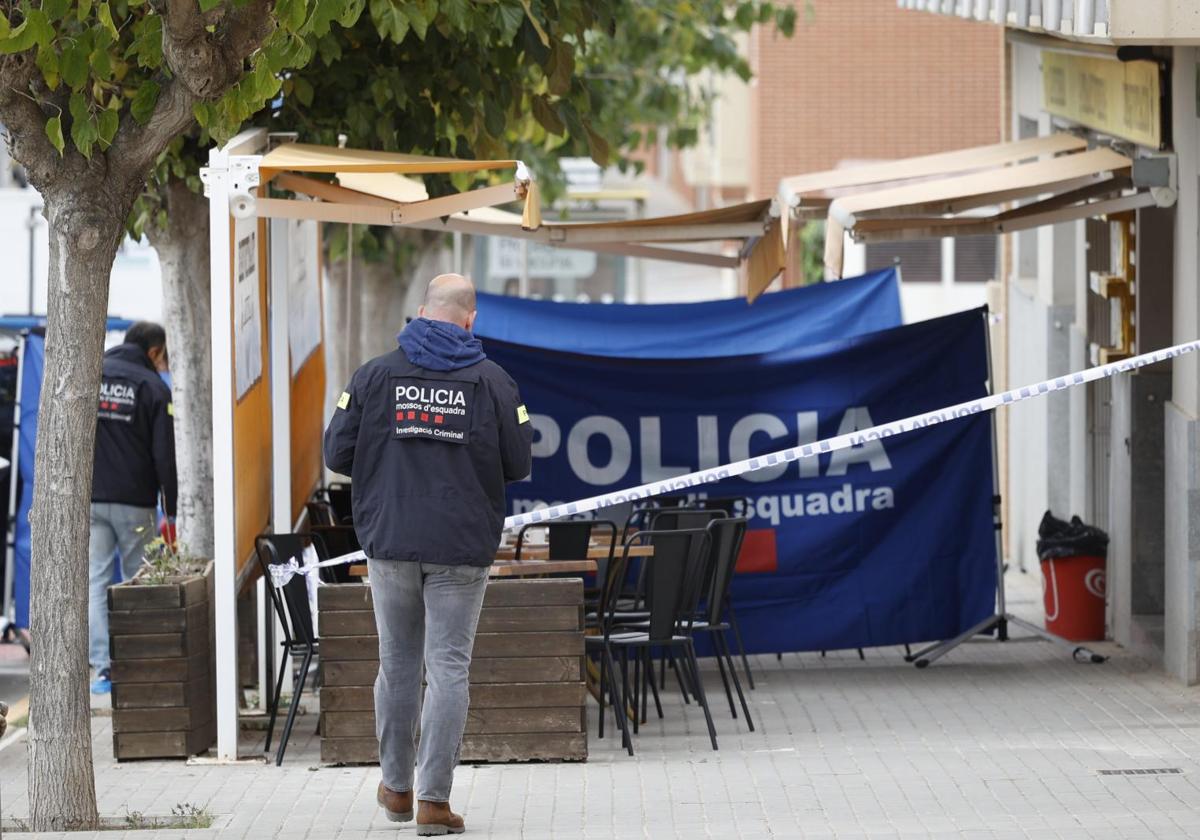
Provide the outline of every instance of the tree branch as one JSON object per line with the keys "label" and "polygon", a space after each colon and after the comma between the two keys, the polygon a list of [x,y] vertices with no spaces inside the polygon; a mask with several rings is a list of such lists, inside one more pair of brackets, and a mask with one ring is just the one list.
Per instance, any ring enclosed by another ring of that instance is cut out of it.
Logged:
{"label": "tree branch", "polygon": [[110,155],[140,171],[152,164],[171,139],[187,130],[194,121],[193,105],[219,98],[242,78],[246,61],[274,31],[273,0],[250,0],[243,6],[231,8],[228,2],[219,7],[220,12],[201,13],[196,0],[156,0],[155,7],[163,18],[163,55],[172,77],[164,83],[153,113],[145,125],[139,125],[127,115]]}
{"label": "tree branch", "polygon": [[10,152],[14,160],[24,166],[34,184],[43,189],[60,165],[60,156],[47,137],[45,127],[48,116],[34,98],[34,81],[40,76],[35,61],[35,52],[30,50],[0,59],[0,120],[6,127]]}

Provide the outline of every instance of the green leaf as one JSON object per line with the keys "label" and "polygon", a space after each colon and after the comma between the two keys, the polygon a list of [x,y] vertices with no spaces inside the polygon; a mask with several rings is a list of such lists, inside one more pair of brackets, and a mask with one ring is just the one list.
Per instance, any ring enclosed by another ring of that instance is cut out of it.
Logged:
{"label": "green leaf", "polygon": [[574,48],[568,43],[560,41],[554,45],[551,55],[549,70],[548,86],[551,94],[558,96],[563,96],[569,92],[574,71]]}
{"label": "green leaf", "polygon": [[[426,37],[430,20],[421,10],[414,8],[411,15],[405,15],[411,28],[420,40],[424,41]],[[436,16],[436,6],[434,13]]]}
{"label": "green leaf", "polygon": [[61,121],[61,116],[57,115],[48,120],[45,126],[45,132],[47,137],[61,157],[65,149],[65,141]]}
{"label": "green leaf", "polygon": [[548,133],[561,136],[566,134],[566,128],[564,123],[557,113],[547,97],[543,94],[538,94],[532,98],[532,110],[534,118]]}
{"label": "green leaf", "polygon": [[[344,27],[348,28],[355,25],[358,21],[365,6],[365,0],[347,0],[343,10],[337,18],[338,22]],[[322,0],[322,2],[331,2],[331,0]]]}
{"label": "green leaf", "polygon": [[[370,5],[371,17],[375,24],[381,38],[389,39],[394,43],[399,44],[404,38],[410,27],[410,18],[405,12],[398,0],[371,0]],[[424,37],[423,33],[419,33],[419,37]]]}
{"label": "green leaf", "polygon": [[72,45],[66,48],[61,56],[60,69],[63,82],[73,90],[78,91],[84,86],[87,80],[89,71],[89,62],[86,47],[81,41],[77,41]]}
{"label": "green leaf", "polygon": [[72,120],[70,134],[73,144],[84,157],[90,159],[92,149],[97,139],[97,129],[84,96],[77,92],[71,95],[69,102],[69,109]]}
{"label": "green leaf", "polygon": [[110,55],[107,49],[98,49],[92,51],[89,60],[89,64],[95,77],[102,80],[108,80],[112,74],[112,68]]}
{"label": "green leaf", "polygon": [[199,0],[199,7],[202,12],[207,12],[217,7],[223,0]]}
{"label": "green leaf", "polygon": [[41,72],[48,88],[52,91],[57,89],[60,81],[59,60],[57,53],[51,48],[39,47],[37,55],[36,63]]}
{"label": "green leaf", "polygon": [[115,41],[119,38],[119,34],[114,22],[109,4],[107,0],[98,4],[97,11],[97,17],[100,23]]}
{"label": "green leaf", "polygon": [[531,0],[521,0],[525,13],[536,32],[542,44],[546,47],[550,47],[550,39],[543,27],[534,15],[531,6]]}
{"label": "green leaf", "polygon": [[110,108],[106,108],[100,112],[97,123],[99,139],[102,148],[106,149],[110,146],[119,126],[119,116],[118,112]]}
{"label": "green leaf", "polygon": [[[146,80],[137,90],[130,103],[130,111],[135,121],[144,125],[152,116],[160,92],[160,88],[157,82]],[[198,119],[203,126],[205,121],[199,119],[199,114],[197,114]],[[201,107],[203,103],[198,103],[197,107]]]}
{"label": "green leaf", "polygon": [[70,7],[71,0],[43,0],[42,5],[42,9],[50,22],[61,20],[67,13]]}
{"label": "green leaf", "polygon": [[506,121],[504,110],[499,104],[495,97],[484,97],[484,124],[487,131],[492,137],[499,138],[504,136]]}
{"label": "green leaf", "polygon": [[76,15],[78,21],[82,22],[87,20],[91,13],[93,5],[93,0],[78,0]]}
{"label": "green leaf", "polygon": [[500,41],[510,43],[516,36],[525,15],[522,9],[503,1],[498,5],[497,10],[500,26]]}
{"label": "green leaf", "polygon": [[439,8],[453,27],[460,31],[466,31],[468,27],[468,17],[471,11],[470,0],[440,0]]}
{"label": "green leaf", "polygon": [[11,32],[11,26],[6,14],[0,12],[0,42],[7,38],[8,38]]}
{"label": "green leaf", "polygon": [[299,103],[306,108],[311,106],[313,102],[314,92],[312,84],[306,79],[302,77],[296,77],[292,79],[292,91]]}
{"label": "green leaf", "polygon": [[586,133],[590,157],[600,166],[604,167],[608,165],[611,155],[611,150],[608,141],[596,132],[590,123],[585,121],[584,125]]}
{"label": "green leaf", "polygon": [[149,69],[158,69],[162,64],[163,59],[162,44],[162,17],[156,14],[145,16],[135,22],[133,28],[134,38],[124,54],[125,58],[136,57],[138,68]]}
{"label": "green leaf", "polygon": [[27,10],[25,19],[21,25],[10,31],[7,38],[0,39],[0,54],[13,54],[25,51],[36,45],[44,47],[50,47],[54,36],[53,28],[46,18],[45,13],[38,9]]}

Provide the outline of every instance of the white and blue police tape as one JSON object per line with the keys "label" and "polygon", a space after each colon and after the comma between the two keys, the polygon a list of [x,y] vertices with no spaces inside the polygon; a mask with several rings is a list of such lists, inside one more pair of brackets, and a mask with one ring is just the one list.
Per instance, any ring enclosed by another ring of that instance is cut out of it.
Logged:
{"label": "white and blue police tape", "polygon": [[[799,445],[752,458],[667,479],[510,516],[504,520],[504,529],[509,530],[593,511],[611,506],[691,489],[776,465],[852,447],[874,440],[906,433],[992,410],[998,407],[1095,381],[1169,360],[1200,349],[1200,341],[1192,341],[1018,388],[811,443]],[[365,555],[360,551],[324,562],[299,566],[293,561],[281,567],[278,576],[272,568],[272,582],[279,587],[297,573],[309,574],[318,568],[365,560]]]}

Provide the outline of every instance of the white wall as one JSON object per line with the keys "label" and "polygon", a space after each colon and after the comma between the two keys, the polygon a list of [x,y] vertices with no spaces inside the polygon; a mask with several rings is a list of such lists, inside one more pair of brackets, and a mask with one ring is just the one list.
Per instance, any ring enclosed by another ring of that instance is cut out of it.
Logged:
{"label": "white wall", "polygon": [[[0,189],[0,253],[3,257],[3,269],[0,273],[0,314],[46,314],[48,253],[47,224],[40,211],[42,202],[35,190],[14,188]],[[139,244],[126,239],[118,253],[111,275],[109,301],[109,315],[136,320],[161,320],[161,274],[157,253],[147,244]],[[29,276],[30,229],[31,219],[34,226],[34,283],[32,308],[30,305]]]}

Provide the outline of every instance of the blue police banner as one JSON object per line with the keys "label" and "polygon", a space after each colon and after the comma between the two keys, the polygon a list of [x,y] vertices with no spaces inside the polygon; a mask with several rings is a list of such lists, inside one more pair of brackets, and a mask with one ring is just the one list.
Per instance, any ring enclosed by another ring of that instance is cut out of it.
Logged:
{"label": "blue police banner", "polygon": [[586,304],[531,300],[487,294],[478,295],[478,317],[473,330],[480,337],[569,352],[644,358],[692,358],[765,353],[889,328],[902,324],[898,277],[895,267],[862,276],[763,295],[751,306],[742,298],[678,304]]}
{"label": "blue police banner", "polygon": [[[982,309],[847,339],[763,354],[697,359],[640,359],[561,353],[488,339],[484,349],[517,380],[535,427],[533,475],[508,489],[511,514],[657,480],[868,427],[987,394],[986,310]],[[996,583],[990,413],[892,438],[866,440],[852,448],[778,465],[708,487],[708,496],[744,496],[750,500],[750,529],[734,585],[734,602],[747,650],[760,652],[826,650],[927,641],[954,636],[992,613]]]}
{"label": "blue police banner", "polygon": [[39,404],[43,378],[45,351],[44,338],[36,333],[25,337],[22,353],[21,392],[18,396],[20,408],[18,458],[21,487],[15,519],[15,533],[13,594],[15,607],[14,623],[17,628],[29,628],[29,611],[31,544],[29,514],[32,506]]}

